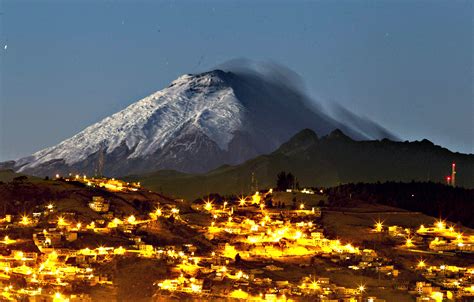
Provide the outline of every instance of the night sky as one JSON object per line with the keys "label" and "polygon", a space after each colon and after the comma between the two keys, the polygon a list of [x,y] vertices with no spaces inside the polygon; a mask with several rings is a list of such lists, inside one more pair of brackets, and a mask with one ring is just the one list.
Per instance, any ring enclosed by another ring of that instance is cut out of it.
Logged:
{"label": "night sky", "polygon": [[159,1],[0,1],[0,160],[14,159],[55,144],[139,99],[166,86],[179,75],[209,70],[225,61],[237,58],[277,62],[297,72],[304,80],[308,94],[328,107],[335,102],[382,125],[404,140],[420,140],[425,138],[454,151],[474,153],[473,42],[473,1],[467,1]]}

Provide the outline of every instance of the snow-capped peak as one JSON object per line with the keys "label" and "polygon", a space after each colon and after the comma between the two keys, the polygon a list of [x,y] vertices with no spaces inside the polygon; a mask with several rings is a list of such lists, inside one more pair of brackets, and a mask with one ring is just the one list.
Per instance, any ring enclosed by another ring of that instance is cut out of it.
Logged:
{"label": "snow-capped peak", "polygon": [[[355,120],[350,116],[342,122],[335,120],[319,109],[319,107],[285,77],[278,77],[278,72],[269,74],[257,72],[243,71],[226,72],[218,70],[197,74],[186,74],[173,81],[169,86],[146,97],[132,104],[126,108],[88,127],[79,133],[55,146],[40,151],[28,157],[20,159],[14,163],[14,170],[37,175],[50,175],[74,172],[90,174],[94,173],[115,176],[155,171],[161,169],[173,169],[185,172],[205,172],[224,164],[237,164],[261,154],[271,152],[295,134],[305,128],[311,129],[320,135],[324,135],[337,128],[341,129],[352,138],[359,139],[364,138],[359,132],[346,124],[345,120]],[[374,128],[369,124],[364,131],[368,128]]]}
{"label": "snow-capped peak", "polygon": [[234,132],[242,126],[242,120],[243,108],[236,98],[233,89],[222,79],[223,71],[214,71],[195,75],[185,74],[174,81],[166,88],[156,92],[132,104],[123,110],[88,127],[79,133],[55,146],[40,151],[27,158],[20,160],[18,164],[23,165],[20,170],[24,170],[57,159],[62,159],[69,165],[79,162],[102,149],[107,153],[111,153],[119,147],[125,144],[131,152],[127,158],[135,158],[142,157],[152,154],[167,144],[176,137],[183,128],[191,125],[203,133],[218,145],[222,150],[226,150]]}

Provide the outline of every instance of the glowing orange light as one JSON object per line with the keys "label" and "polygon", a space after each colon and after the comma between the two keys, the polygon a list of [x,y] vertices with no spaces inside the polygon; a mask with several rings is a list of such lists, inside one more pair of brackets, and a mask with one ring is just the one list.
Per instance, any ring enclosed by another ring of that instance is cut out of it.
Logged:
{"label": "glowing orange light", "polygon": [[438,230],[444,230],[446,227],[446,223],[442,220],[438,220],[435,225]]}
{"label": "glowing orange light", "polygon": [[375,224],[375,232],[380,232],[378,233],[382,232],[383,228],[383,222],[379,221],[378,220]]}
{"label": "glowing orange light", "polygon": [[30,224],[30,221],[28,216],[24,215],[23,217],[22,215],[21,222],[19,222],[23,225],[27,225]]}
{"label": "glowing orange light", "polygon": [[207,201],[204,206],[204,209],[207,211],[211,211],[213,207],[212,204],[212,202],[211,201]]}
{"label": "glowing orange light", "polygon": [[134,224],[136,221],[136,219],[134,215],[132,215],[127,218],[127,222],[130,224]]}

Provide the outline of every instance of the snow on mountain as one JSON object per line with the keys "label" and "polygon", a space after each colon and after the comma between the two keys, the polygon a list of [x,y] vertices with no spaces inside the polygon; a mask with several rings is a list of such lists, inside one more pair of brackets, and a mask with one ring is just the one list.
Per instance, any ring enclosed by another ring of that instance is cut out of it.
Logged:
{"label": "snow on mountain", "polygon": [[106,118],[99,122],[88,127],[79,133],[55,146],[40,151],[27,158],[18,161],[18,165],[22,166],[18,171],[24,171],[55,159],[63,159],[68,166],[85,159],[91,154],[99,151],[101,147],[105,149],[106,153],[110,153],[124,143],[132,151],[127,158],[138,158],[152,154],[176,137],[181,125],[190,123],[216,143],[221,149],[226,150],[233,132],[240,128],[243,108],[234,95],[233,90],[224,83],[214,71],[197,76],[185,75],[172,82],[170,86],[149,96]]}
{"label": "snow on mountain", "polygon": [[271,152],[301,129],[311,128],[321,136],[337,128],[342,129],[353,138],[365,138],[358,131],[328,116],[303,94],[284,82],[275,81],[257,73],[236,73],[216,70],[195,75],[183,75],[171,83],[168,87],[138,101],[124,109],[88,127],[79,133],[55,146],[47,148],[15,162],[13,168],[17,171],[44,176],[59,173],[82,173],[93,174],[100,173],[111,176],[115,176],[154,171],[160,169],[174,169],[187,172],[204,172],[223,164],[237,164],[260,154]]}

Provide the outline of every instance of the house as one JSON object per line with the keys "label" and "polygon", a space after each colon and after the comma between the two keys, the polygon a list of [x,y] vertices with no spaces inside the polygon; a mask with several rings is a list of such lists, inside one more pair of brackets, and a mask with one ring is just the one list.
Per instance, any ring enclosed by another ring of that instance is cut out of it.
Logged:
{"label": "house", "polygon": [[89,207],[96,212],[108,212],[110,207],[110,203],[100,196],[93,196],[91,202],[89,202]]}

